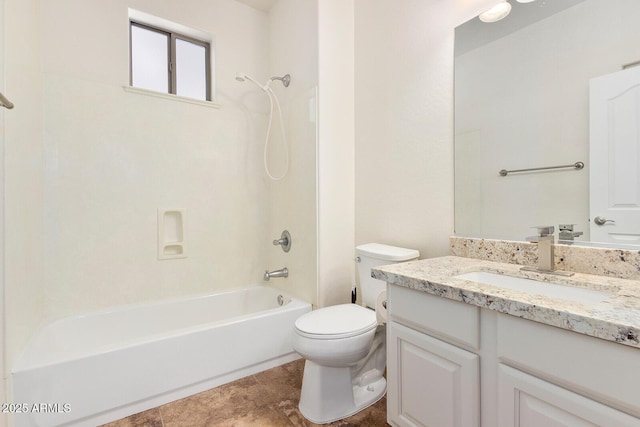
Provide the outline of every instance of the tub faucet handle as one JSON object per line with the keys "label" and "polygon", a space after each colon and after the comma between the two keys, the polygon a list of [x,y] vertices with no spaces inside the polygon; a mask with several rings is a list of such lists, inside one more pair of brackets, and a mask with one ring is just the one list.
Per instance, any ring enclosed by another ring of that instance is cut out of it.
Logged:
{"label": "tub faucet handle", "polygon": [[284,230],[281,235],[280,239],[273,240],[273,245],[276,246],[281,245],[284,252],[288,252],[290,250],[292,241],[290,233],[286,230]]}

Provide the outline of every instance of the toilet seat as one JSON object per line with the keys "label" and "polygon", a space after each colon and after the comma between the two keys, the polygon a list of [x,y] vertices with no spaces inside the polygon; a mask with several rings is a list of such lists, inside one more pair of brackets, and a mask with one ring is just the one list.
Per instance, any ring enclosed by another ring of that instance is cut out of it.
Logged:
{"label": "toilet seat", "polygon": [[352,337],[364,334],[377,328],[377,322],[375,311],[365,308],[356,304],[342,304],[323,308],[310,312],[298,318],[295,322],[295,329],[298,334],[305,337],[315,339],[339,339]]}

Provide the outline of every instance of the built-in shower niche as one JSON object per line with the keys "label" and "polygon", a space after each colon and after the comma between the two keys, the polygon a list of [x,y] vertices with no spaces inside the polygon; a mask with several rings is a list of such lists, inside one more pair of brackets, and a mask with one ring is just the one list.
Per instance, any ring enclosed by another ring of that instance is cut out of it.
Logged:
{"label": "built-in shower niche", "polygon": [[182,209],[158,209],[158,259],[161,260],[167,259],[186,258],[185,229],[186,210]]}

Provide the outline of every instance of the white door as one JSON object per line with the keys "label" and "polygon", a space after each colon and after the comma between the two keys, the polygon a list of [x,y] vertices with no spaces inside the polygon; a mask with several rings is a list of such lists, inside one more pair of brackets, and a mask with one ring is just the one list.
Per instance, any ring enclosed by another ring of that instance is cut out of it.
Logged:
{"label": "white door", "polygon": [[592,79],[590,85],[590,240],[598,242],[640,244],[640,66]]}

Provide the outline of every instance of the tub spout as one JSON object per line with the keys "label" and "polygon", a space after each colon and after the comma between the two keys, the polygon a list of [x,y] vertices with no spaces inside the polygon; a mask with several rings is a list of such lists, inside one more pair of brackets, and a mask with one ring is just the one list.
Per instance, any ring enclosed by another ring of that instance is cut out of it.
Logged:
{"label": "tub spout", "polygon": [[270,272],[267,269],[265,272],[263,278],[264,281],[269,281],[271,277],[272,278],[282,277],[287,278],[288,276],[288,270],[285,266],[285,268],[278,270],[277,270]]}

